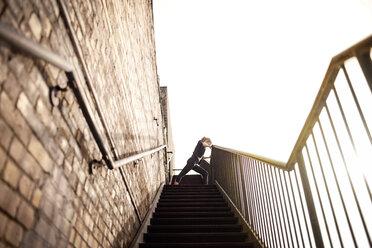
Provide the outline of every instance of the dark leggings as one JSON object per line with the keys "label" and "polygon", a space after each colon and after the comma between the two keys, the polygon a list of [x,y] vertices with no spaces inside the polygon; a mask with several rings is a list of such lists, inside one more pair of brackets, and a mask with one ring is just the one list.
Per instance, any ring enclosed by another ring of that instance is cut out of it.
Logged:
{"label": "dark leggings", "polygon": [[208,172],[202,168],[197,164],[199,162],[198,158],[194,155],[188,159],[186,165],[179,174],[176,179],[177,182],[180,182],[185,175],[191,170],[193,170],[202,175],[203,179],[203,184],[207,185],[208,183]]}

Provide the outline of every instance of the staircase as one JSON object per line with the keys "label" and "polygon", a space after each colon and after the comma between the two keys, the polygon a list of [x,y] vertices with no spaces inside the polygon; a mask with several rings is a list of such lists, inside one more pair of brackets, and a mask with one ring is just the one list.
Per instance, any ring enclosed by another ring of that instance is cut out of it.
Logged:
{"label": "staircase", "polygon": [[168,185],[164,186],[161,196],[149,225],[147,231],[144,235],[144,242],[139,245],[140,248],[161,248],[172,247],[176,248],[199,247],[242,247],[254,247],[254,243],[248,242],[248,233],[243,231],[242,225],[238,224],[238,219],[228,205],[215,185],[189,184],[183,184],[176,186]]}

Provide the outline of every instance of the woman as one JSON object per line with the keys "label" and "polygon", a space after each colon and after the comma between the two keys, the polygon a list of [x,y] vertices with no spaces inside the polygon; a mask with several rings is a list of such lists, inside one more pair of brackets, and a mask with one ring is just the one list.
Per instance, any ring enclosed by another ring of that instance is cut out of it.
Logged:
{"label": "woman", "polygon": [[203,157],[204,153],[205,153],[206,147],[211,148],[212,144],[211,139],[207,137],[204,137],[200,140],[199,140],[196,146],[192,155],[187,161],[187,163],[175,180],[173,185],[178,185],[182,179],[191,169],[197,172],[202,175],[203,179],[203,182],[205,185],[208,184],[208,172],[206,171],[198,165],[201,159],[205,159],[210,157]]}

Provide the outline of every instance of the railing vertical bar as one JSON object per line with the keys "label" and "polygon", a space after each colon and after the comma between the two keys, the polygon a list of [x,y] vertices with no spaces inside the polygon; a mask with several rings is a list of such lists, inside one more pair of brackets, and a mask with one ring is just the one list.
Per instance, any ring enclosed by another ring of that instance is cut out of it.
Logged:
{"label": "railing vertical bar", "polygon": [[249,164],[250,182],[252,193],[252,202],[254,206],[254,221],[255,225],[257,228],[257,232],[262,240],[264,241],[264,239],[262,233],[259,217],[258,200],[256,185],[254,181],[254,176],[255,178],[253,167],[253,161],[254,160],[250,159]]}
{"label": "railing vertical bar", "polygon": [[354,151],[356,151],[356,149],[355,145],[354,140],[351,133],[350,128],[346,119],[346,117],[342,106],[336,89],[334,86],[333,90],[335,95],[336,101],[342,116],[345,126],[347,130],[348,135],[353,147]]}
{"label": "railing vertical bar", "polygon": [[347,80],[348,85],[351,93],[352,93],[353,99],[355,103],[358,110],[359,114],[364,126],[366,132],[369,139],[371,146],[372,144],[372,137],[365,119],[363,112],[361,108],[355,92],[351,82],[350,78],[346,69],[344,65],[342,65],[342,69],[344,73]]}
{"label": "railing vertical bar", "polygon": [[253,227],[254,226],[253,211],[252,198],[252,194],[251,185],[249,181],[251,177],[249,173],[249,165],[250,159],[248,158],[246,158],[246,162],[245,162],[243,167],[245,182],[246,193],[247,199],[247,205],[248,203],[247,212],[248,216],[250,225]]}
{"label": "railing vertical bar", "polygon": [[259,163],[258,161],[254,161],[255,167],[254,165],[255,174],[255,178],[256,182],[255,183],[257,186],[259,202],[260,215],[262,231],[263,232],[265,241],[267,246],[269,245],[270,241],[268,234],[269,234],[268,230],[266,229],[268,228],[267,223],[265,223],[265,211],[263,199],[262,194],[262,188],[260,184],[258,175],[259,167],[257,164]]}
{"label": "railing vertical bar", "polygon": [[289,174],[289,172],[284,172],[286,173],[283,173],[285,185],[286,189],[287,197],[289,203],[291,216],[291,218],[294,228],[293,226],[294,231],[294,235],[296,239],[297,247],[299,247],[299,242],[296,228],[295,223],[295,218],[294,220],[292,205],[289,192],[287,182],[286,174]]}
{"label": "railing vertical bar", "polygon": [[271,245],[271,247],[274,247],[274,242],[273,235],[275,232],[274,228],[273,227],[273,219],[271,214],[270,205],[268,194],[268,191],[266,186],[267,184],[266,176],[264,176],[263,170],[266,165],[261,162],[260,163],[259,170],[260,178],[262,179],[261,182],[261,186],[263,193],[263,198],[265,202],[265,211],[266,215],[265,218],[267,221],[267,225],[269,230],[270,228],[272,232],[268,231],[269,234],[272,233],[269,236]]}
{"label": "railing vertical bar", "polygon": [[237,192],[238,199],[237,206],[239,206],[240,209],[239,209],[241,213],[243,212],[242,197],[242,185],[240,180],[241,178],[239,167],[240,161],[238,156],[234,155],[235,166],[234,166],[236,177],[236,179],[237,187],[235,188]]}
{"label": "railing vertical bar", "polygon": [[272,227],[272,228],[274,231],[273,233],[275,236],[276,246],[278,246],[277,241],[277,236],[279,239],[279,243],[280,241],[280,237],[277,231],[280,228],[277,228],[277,217],[274,209],[274,204],[272,192],[272,186],[270,178],[269,178],[267,170],[269,169],[270,165],[266,164],[265,165],[264,169],[263,167],[263,172],[265,179],[266,183],[265,184],[267,192],[270,210],[270,216]]}
{"label": "railing vertical bar", "polygon": [[[313,179],[316,189],[319,203],[321,208],[322,214],[326,228],[327,233],[328,237],[331,247],[333,247],[333,243],[331,238],[328,224],[326,218],[323,205],[322,199],[321,199],[318,185],[314,172],[313,166],[312,163],[311,158],[307,145],[305,145],[306,150],[309,160],[310,166],[312,173]],[[314,233],[314,228],[313,231]],[[315,236],[315,233],[314,234]],[[316,239],[316,236],[315,237]]]}
{"label": "railing vertical bar", "polygon": [[289,217],[287,201],[289,195],[285,196],[285,192],[283,184],[284,179],[284,171],[278,171],[280,180],[281,188],[282,194],[283,192],[283,201],[285,206],[285,210],[287,219],[288,230],[290,235],[291,247],[294,247],[294,240],[290,227],[291,225]]}
{"label": "railing vertical bar", "polygon": [[[301,196],[300,187],[298,181],[297,174],[295,170],[294,172],[295,176],[296,184],[298,191],[300,201],[303,215],[304,220],[307,234],[308,236],[308,241],[310,245],[311,248],[312,246],[312,244],[310,236],[310,232],[309,232],[307,220],[305,210],[303,203],[302,194]],[[299,165],[299,162],[298,163]]]}
{"label": "railing vertical bar", "polygon": [[[320,170],[321,170],[322,178],[325,184],[328,199],[331,209],[333,218],[340,243],[342,246],[343,247],[342,239],[341,236],[337,220],[336,219],[336,215],[335,213],[333,204],[331,199],[327,181],[325,175],[323,168],[323,165],[320,156],[318,147],[313,133],[312,131],[312,136],[315,147],[316,152],[319,164]],[[318,120],[319,125],[320,125],[320,121]],[[326,219],[325,220],[326,222]]]}
{"label": "railing vertical bar", "polygon": [[279,206],[281,207],[279,204],[278,195],[279,197],[279,192],[277,192],[276,188],[277,182],[275,181],[276,179],[273,175],[274,172],[276,168],[271,166],[270,167],[269,172],[272,183],[271,187],[273,190],[274,191],[273,194],[275,196],[275,200],[274,211],[276,210],[276,214],[279,222],[278,226],[278,228],[280,224],[280,228],[277,229],[280,231],[280,237],[282,246],[283,245],[285,244],[284,231],[282,219],[280,212]]}
{"label": "railing vertical bar", "polygon": [[362,70],[366,79],[368,84],[371,91],[372,93],[372,63],[371,58],[369,53],[362,53],[364,54],[359,54],[357,57],[357,59]]}
{"label": "railing vertical bar", "polygon": [[[324,247],[324,245],[320,228],[316,212],[313,196],[311,190],[309,181],[305,166],[304,158],[302,153],[299,153],[297,158],[301,180],[303,187],[305,197],[308,211],[311,224],[315,242],[316,247],[319,248]],[[313,178],[317,193],[324,219],[325,217],[322,203],[320,198],[319,191],[315,177],[313,167],[311,161],[310,155],[306,144],[305,148],[307,152],[313,177]],[[310,240],[310,244],[312,244],[311,242]],[[327,230],[328,232],[328,225]],[[309,237],[310,239],[310,234]]]}
{"label": "railing vertical bar", "polygon": [[[345,203],[338,180],[334,167],[334,166],[330,153],[328,144],[326,140],[323,128],[321,123],[319,120],[319,125],[323,141],[324,142],[328,157],[331,167],[332,171],[336,184],[338,192],[338,193],[340,197],[344,212],[345,215],[347,220],[349,229],[352,235],[353,241],[354,241],[354,245],[357,246],[357,244],[355,238],[354,233],[352,229],[350,220],[346,207]],[[343,243],[341,241],[341,243],[343,247]]]}
{"label": "railing vertical bar", "polygon": [[[349,183],[351,187],[353,194],[354,200],[357,206],[359,214],[363,224],[364,230],[366,234],[369,241],[370,246],[372,247],[371,238],[368,231],[367,227],[361,208],[359,201],[357,197],[354,185],[352,181],[348,167],[347,168],[345,157],[339,140],[337,134],[332,117],[331,117],[329,109],[327,105],[325,105],[326,110],[328,118],[329,118],[330,122],[336,141],[338,148],[342,158],[343,164],[344,167],[347,173]],[[352,232],[351,230],[354,243],[356,245],[356,241],[355,236],[353,230]],[[367,182],[364,174],[363,173],[364,183],[367,184]],[[349,222],[349,225],[352,231],[352,229],[351,224]]]}
{"label": "railing vertical bar", "polygon": [[244,208],[244,212],[242,212],[243,215],[246,220],[248,220],[248,224],[249,222],[249,217],[247,209],[248,210],[247,204],[248,206],[246,192],[246,188],[245,181],[246,183],[244,176],[245,174],[243,170],[243,163],[241,160],[240,165],[240,172],[242,188],[243,202]]}
{"label": "railing vertical bar", "polygon": [[234,156],[235,158],[236,164],[235,168],[237,176],[237,178],[236,180],[238,184],[238,189],[237,187],[238,193],[238,200],[239,204],[238,206],[240,207],[240,211],[243,215],[244,211],[244,208],[242,198],[243,190],[242,188],[241,173],[240,169],[239,169],[241,165],[240,160],[238,156]]}
{"label": "railing vertical bar", "polygon": [[[276,186],[278,190],[279,199],[280,205],[280,209],[282,213],[281,213],[283,217],[283,223],[285,234],[285,235],[287,242],[287,247],[289,247],[289,240],[287,226],[285,220],[284,209],[282,199],[282,195],[284,193],[282,190],[282,194],[280,192],[278,176],[279,170],[278,168],[274,168],[274,172],[276,180]],[[280,177],[280,174],[279,175]],[[283,243],[284,245],[284,242]]]}
{"label": "railing vertical bar", "polygon": [[289,179],[290,185],[291,190],[293,199],[294,205],[296,212],[297,221],[300,234],[303,247],[305,247],[304,239],[303,236],[302,229],[301,225],[298,211],[296,201],[294,190],[292,182],[291,173],[288,172]]}

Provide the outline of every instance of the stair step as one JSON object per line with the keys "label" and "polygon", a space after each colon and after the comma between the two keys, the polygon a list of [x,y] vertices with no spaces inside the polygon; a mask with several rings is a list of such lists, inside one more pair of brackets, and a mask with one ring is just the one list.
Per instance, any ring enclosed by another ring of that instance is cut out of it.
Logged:
{"label": "stair step", "polygon": [[164,187],[165,189],[170,188],[196,188],[194,187],[199,188],[217,188],[217,186],[215,185],[208,185],[192,184],[186,184],[188,185],[184,184],[186,185],[164,185]]}
{"label": "stair step", "polygon": [[210,207],[192,206],[188,206],[190,207],[157,207],[155,210],[155,212],[197,212],[206,211],[210,212],[221,211],[230,211],[231,209],[231,208],[227,206],[217,207],[214,206]]}
{"label": "stair step", "polygon": [[164,217],[168,218],[173,217],[230,217],[234,216],[234,213],[232,211],[228,211],[220,212],[214,211],[216,212],[155,212],[153,216],[156,217]]}
{"label": "stair step", "polygon": [[199,232],[240,232],[242,229],[242,225],[238,224],[221,224],[219,225],[152,225],[148,226],[148,232],[155,233],[160,233],[158,232],[164,233],[164,232],[168,233],[173,232],[192,233]]}
{"label": "stair step", "polygon": [[208,193],[198,192],[200,193],[192,192],[166,192],[161,194],[161,197],[171,197],[175,198],[186,197],[206,197],[206,198],[210,197],[214,197],[219,196],[217,197],[221,197],[223,196],[219,193],[218,192],[214,193],[206,192]]}
{"label": "stair step", "polygon": [[202,207],[200,206],[207,207],[226,207],[229,205],[225,202],[203,202],[195,201],[193,202],[159,202],[157,205],[157,207],[199,207],[197,206]]}
{"label": "stair step", "polygon": [[196,243],[171,243],[165,242],[167,243],[154,243],[140,244],[139,247],[142,248],[253,248],[254,244],[252,243],[240,242],[224,242]]}
{"label": "stair step", "polygon": [[151,225],[162,224],[167,224],[172,225],[176,224],[181,225],[185,225],[206,224],[236,224],[238,221],[237,217],[199,217],[179,218],[165,218],[155,217],[150,220]]}
{"label": "stair step", "polygon": [[162,242],[181,243],[192,243],[199,242],[203,243],[210,242],[243,242],[247,239],[248,235],[246,232],[221,232],[219,233],[148,233],[144,235],[145,242],[154,243]]}
{"label": "stair step", "polygon": [[226,201],[222,198],[208,198],[202,199],[204,198],[199,198],[193,199],[195,198],[190,198],[172,199],[164,199],[160,198],[159,201],[159,203],[168,203],[189,202],[196,202],[194,201],[201,202],[224,202]]}

